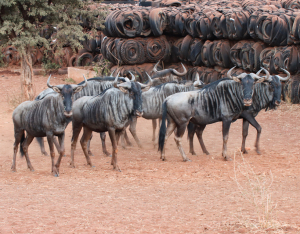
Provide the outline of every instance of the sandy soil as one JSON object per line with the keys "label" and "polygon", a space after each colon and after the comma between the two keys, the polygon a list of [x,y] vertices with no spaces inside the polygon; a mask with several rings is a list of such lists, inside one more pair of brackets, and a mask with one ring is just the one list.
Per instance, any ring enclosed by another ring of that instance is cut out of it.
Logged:
{"label": "sandy soil", "polygon": [[[300,233],[300,227],[300,150],[300,109],[299,105],[290,105],[284,104],[276,111],[261,112],[257,118],[263,129],[261,140],[262,155],[257,155],[253,146],[257,132],[251,127],[247,142],[249,153],[243,157],[248,166],[246,167],[238,150],[241,144],[241,120],[237,121],[231,126],[228,150],[232,158],[236,153],[236,160],[229,162],[223,160],[221,154],[222,145],[221,124],[219,123],[208,126],[204,133],[204,140],[211,155],[204,155],[195,139],[197,156],[188,155],[192,162],[183,162],[172,136],[168,141],[166,152],[167,161],[160,161],[158,151],[153,148],[151,121],[138,119],[138,134],[144,147],[139,150],[130,134],[133,146],[126,149],[119,149],[118,162],[122,172],[113,171],[110,162],[110,158],[103,155],[98,134],[95,134],[91,146],[95,156],[91,158],[95,167],[90,169],[87,165],[79,143],[75,157],[76,169],[69,167],[70,153],[71,125],[66,129],[66,157],[63,158],[60,171],[60,175],[57,179],[51,175],[50,157],[42,156],[35,140],[28,149],[35,172],[30,172],[27,168],[25,158],[17,157],[17,173],[10,172],[12,160],[14,136],[11,115],[20,90],[19,73],[14,73],[15,68],[9,69],[3,67],[0,71],[1,90],[0,103],[0,233],[212,233]],[[260,207],[259,202],[266,206],[267,200],[257,195],[259,188],[267,189],[268,199],[276,206],[270,219],[274,225],[261,228],[256,208]],[[37,75],[34,79],[37,94],[45,88],[47,77]],[[66,76],[54,75],[52,80],[53,84],[65,83]],[[183,145],[188,154],[188,143],[185,135]],[[110,152],[111,145],[107,136],[107,145]],[[250,201],[256,198],[257,205]],[[263,184],[265,178],[267,183]],[[257,186],[259,180],[261,184]]]}

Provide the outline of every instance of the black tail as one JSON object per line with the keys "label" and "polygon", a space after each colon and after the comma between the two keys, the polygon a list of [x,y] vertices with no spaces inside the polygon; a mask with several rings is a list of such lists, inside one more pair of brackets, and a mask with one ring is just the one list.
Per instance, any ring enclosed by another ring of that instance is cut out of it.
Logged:
{"label": "black tail", "polygon": [[22,144],[24,142],[25,138],[25,131],[23,131],[23,132],[20,143],[20,153],[22,158],[24,156],[24,152]]}
{"label": "black tail", "polygon": [[44,145],[43,138],[41,137],[36,137],[36,139],[41,149],[42,147],[43,149],[43,143]]}
{"label": "black tail", "polygon": [[166,123],[167,111],[166,100],[162,105],[162,121],[159,132],[159,146],[158,150],[162,152],[164,147],[165,138],[166,132]]}
{"label": "black tail", "polygon": [[192,139],[192,138],[195,133],[195,125],[191,122],[190,121],[187,127],[188,132],[187,137],[188,140]]}

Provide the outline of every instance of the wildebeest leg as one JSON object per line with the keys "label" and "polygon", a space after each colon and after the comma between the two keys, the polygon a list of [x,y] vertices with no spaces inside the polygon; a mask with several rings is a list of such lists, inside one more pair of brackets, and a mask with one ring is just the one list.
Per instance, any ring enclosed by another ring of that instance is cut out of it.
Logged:
{"label": "wildebeest leg", "polygon": [[75,168],[74,161],[74,154],[76,147],[76,146],[80,132],[82,128],[82,124],[73,124],[73,131],[71,143],[71,162],[70,164],[72,168]]}
{"label": "wildebeest leg", "polygon": [[222,129],[223,135],[223,150],[222,154],[225,160],[229,161],[233,160],[227,155],[227,144],[229,136],[229,131],[231,123],[231,121],[227,121],[229,120],[221,122],[223,123]]}
{"label": "wildebeest leg", "polygon": [[246,154],[248,153],[246,149],[245,148],[245,144],[248,133],[249,123],[246,119],[243,119],[243,124],[242,137],[243,135],[241,150],[242,153]]}
{"label": "wildebeest leg", "polygon": [[105,142],[106,134],[105,132],[101,132],[100,135],[101,140],[102,144],[102,148],[103,152],[106,156],[111,156],[111,154],[107,151]]}
{"label": "wildebeest leg", "polygon": [[58,177],[59,175],[59,173],[54,163],[55,154],[54,149],[54,137],[52,133],[47,133],[47,139],[49,146],[51,159],[52,165],[52,172],[55,177]]}
{"label": "wildebeest leg", "polygon": [[256,128],[257,132],[257,136],[255,144],[257,154],[261,154],[259,147],[259,141],[262,129],[261,127],[255,119],[251,114],[244,114],[243,112],[243,118],[245,118],[252,126]]}
{"label": "wildebeest leg", "polygon": [[182,124],[184,125],[177,126],[176,132],[175,133],[175,137],[174,139],[178,148],[180,152],[184,162],[189,161],[191,161],[186,155],[182,147],[181,141],[182,139],[182,137],[185,131],[187,124]]}
{"label": "wildebeest leg", "polygon": [[116,170],[121,171],[118,165],[117,164],[117,154],[118,150],[117,149],[117,145],[116,134],[115,129],[111,128],[109,130],[108,128],[109,135],[111,140],[113,153],[112,154],[112,159],[111,164],[113,165],[113,169]]}
{"label": "wildebeest leg", "polygon": [[165,158],[165,149],[167,140],[172,133],[176,127],[176,123],[172,120],[170,120],[167,127],[165,136],[165,140],[163,149],[161,154],[161,158],[164,162]]}
{"label": "wildebeest leg", "polygon": [[59,155],[60,151],[60,147],[61,148],[55,136],[53,136],[53,141]]}
{"label": "wildebeest leg", "polygon": [[156,137],[155,133],[156,131],[157,124],[156,119],[152,119],[153,134],[152,141],[155,141]]}
{"label": "wildebeest leg", "polygon": [[194,135],[196,131],[196,125],[190,122],[188,125],[188,132],[189,148],[189,153],[193,154],[191,155],[196,155],[195,151],[194,150],[194,145],[193,143]]}
{"label": "wildebeest leg", "polygon": [[33,141],[34,137],[31,135],[27,133],[26,139],[25,140],[22,144],[23,149],[24,153],[27,163],[28,170],[29,168],[32,171],[34,171],[34,169],[31,164],[28,153],[28,148],[32,141]]}
{"label": "wildebeest leg", "polygon": [[129,139],[126,129],[124,132],[124,138],[126,142],[127,145],[129,146],[133,146],[133,145]]}
{"label": "wildebeest leg", "polygon": [[87,127],[83,127],[84,131],[83,129],[83,134],[81,139],[80,142],[84,153],[87,161],[87,165],[90,165],[92,168],[92,163],[90,159],[90,157],[88,153],[87,144],[92,134],[92,130],[88,129]]}
{"label": "wildebeest leg", "polygon": [[88,150],[89,157],[90,156],[94,156],[90,149],[90,144],[93,136],[92,134],[87,144]]}
{"label": "wildebeest leg", "polygon": [[125,135],[124,137],[125,133],[126,132],[117,132],[115,133],[117,144],[119,144],[119,140],[121,139],[121,145],[123,149],[126,149],[125,142]]}
{"label": "wildebeest leg", "polygon": [[58,136],[58,138],[60,147],[59,156],[55,166],[56,166],[58,173],[59,171],[59,169],[62,157],[63,157],[65,152],[65,148],[64,143],[65,133],[64,133]]}
{"label": "wildebeest leg", "polygon": [[38,142],[38,143],[40,146],[41,151],[42,155],[49,156],[45,149],[44,142],[44,138],[42,137],[36,137],[36,139]]}
{"label": "wildebeest leg", "polygon": [[204,154],[209,155],[209,153],[206,148],[203,140],[203,132],[206,126],[207,125],[199,125],[197,126],[196,127],[196,131],[197,137],[201,146],[203,153],[206,153]]}
{"label": "wildebeest leg", "polygon": [[136,132],[137,118],[135,117],[133,117],[129,127],[129,131],[130,131],[135,140],[138,145],[139,148],[142,148],[142,146]]}
{"label": "wildebeest leg", "polygon": [[14,151],[13,158],[13,162],[11,168],[11,169],[14,173],[16,170],[16,157],[18,149],[18,146],[21,140],[24,133],[24,130],[18,130],[20,131],[15,131],[14,137],[15,135],[15,140],[13,150]]}

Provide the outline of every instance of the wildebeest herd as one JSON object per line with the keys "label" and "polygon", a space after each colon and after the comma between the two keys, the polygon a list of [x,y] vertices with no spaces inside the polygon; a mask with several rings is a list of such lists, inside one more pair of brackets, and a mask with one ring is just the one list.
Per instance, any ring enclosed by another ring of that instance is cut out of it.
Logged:
{"label": "wildebeest herd", "polygon": [[[204,144],[202,134],[206,125],[222,121],[223,141],[223,147],[222,154],[225,160],[232,160],[227,153],[227,144],[230,125],[239,118],[243,118],[243,138],[241,150],[246,153],[245,143],[248,132],[249,123],[257,129],[256,150],[259,155],[259,140],[261,132],[261,127],[255,119],[261,109],[273,109],[281,103],[281,81],[287,81],[290,77],[289,71],[281,69],[288,75],[284,78],[278,75],[271,76],[267,70],[263,68],[257,73],[235,75],[232,68],[227,72],[227,77],[206,85],[196,76],[194,81],[184,81],[179,78],[187,73],[183,65],[184,70],[182,73],[172,69],[157,71],[154,66],[152,77],[148,75],[148,81],[145,85],[137,81],[132,73],[130,78],[117,76],[99,77],[88,79],[84,77],[84,81],[76,85],[58,85],[54,86],[50,85],[51,74],[48,79],[47,84],[49,88],[40,93],[35,100],[21,103],[13,112],[14,133],[15,137],[12,170],[16,172],[16,155],[20,143],[20,154],[25,156],[28,168],[33,171],[28,152],[28,148],[33,139],[37,138],[43,154],[47,155],[44,146],[42,137],[46,137],[49,145],[52,164],[51,168],[54,176],[58,176],[61,159],[65,153],[64,140],[66,127],[71,121],[73,131],[71,147],[71,166],[75,168],[74,155],[79,134],[83,127],[83,134],[80,141],[88,165],[92,166],[90,144],[93,132],[99,132],[101,137],[104,155],[110,155],[105,146],[105,132],[108,132],[112,145],[112,161],[113,169],[120,171],[117,161],[117,146],[120,138],[123,147],[125,147],[125,141],[130,144],[126,131],[127,126],[139,147],[142,147],[136,132],[137,116],[152,120],[153,126],[153,137],[154,145],[158,145],[162,160],[165,160],[165,144],[169,136],[174,132],[176,144],[184,161],[189,161],[182,147],[181,139],[187,128],[191,154],[195,154],[193,143],[194,134],[196,133],[203,152],[209,154]],[[155,136],[156,119],[159,119],[159,137]],[[55,160],[54,145],[60,154],[55,164]],[[263,71],[265,76],[259,75]]]}

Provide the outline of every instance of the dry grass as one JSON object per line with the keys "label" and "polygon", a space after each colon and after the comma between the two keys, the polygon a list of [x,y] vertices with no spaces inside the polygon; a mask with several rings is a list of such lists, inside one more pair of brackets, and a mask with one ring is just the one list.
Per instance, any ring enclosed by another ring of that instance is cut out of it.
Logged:
{"label": "dry grass", "polygon": [[[245,159],[240,151],[236,151],[234,154],[234,169],[235,181],[242,195],[252,206],[255,211],[255,216],[258,220],[248,220],[242,223],[248,228],[251,227],[259,230],[274,229],[278,229],[280,225],[276,220],[276,203],[272,200],[272,196],[271,187],[273,183],[273,176],[271,171],[262,173],[256,173],[251,166]],[[241,162],[237,162],[236,157],[238,155],[240,156]]]}

